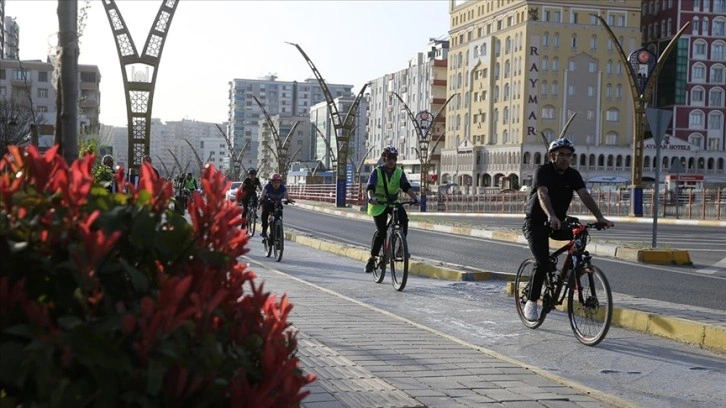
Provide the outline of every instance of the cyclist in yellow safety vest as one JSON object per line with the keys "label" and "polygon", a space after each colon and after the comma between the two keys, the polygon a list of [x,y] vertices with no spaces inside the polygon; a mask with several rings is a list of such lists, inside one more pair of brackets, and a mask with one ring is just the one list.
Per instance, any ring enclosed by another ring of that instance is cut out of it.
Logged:
{"label": "cyclist in yellow safety vest", "polygon": [[[413,201],[418,202],[418,198],[412,188],[402,168],[396,166],[398,154],[396,147],[389,145],[383,149],[382,156],[383,164],[379,166],[370,174],[367,185],[368,209],[368,215],[373,217],[378,233],[371,249],[370,256],[365,267],[365,273],[372,273],[374,268],[375,257],[379,252],[385,238],[388,215],[392,212],[392,208],[386,206],[385,203],[397,202],[399,191],[403,191],[410,196]],[[406,211],[402,207],[398,213],[404,236],[408,230],[408,219]]]}

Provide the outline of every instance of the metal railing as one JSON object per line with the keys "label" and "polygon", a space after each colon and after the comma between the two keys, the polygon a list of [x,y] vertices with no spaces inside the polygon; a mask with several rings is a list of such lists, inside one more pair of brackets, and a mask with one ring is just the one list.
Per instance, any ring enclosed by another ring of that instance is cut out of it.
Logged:
{"label": "metal railing", "polygon": [[[427,194],[427,207],[430,212],[524,214],[528,193],[509,190],[505,192],[489,192],[481,194]],[[695,220],[726,220],[726,191],[714,188],[710,189],[682,191],[677,198],[672,191],[661,191],[658,195],[658,216],[664,218],[675,218]],[[604,216],[628,216],[630,205],[630,191],[593,191],[591,194]],[[317,184],[315,185],[298,185],[288,186],[290,196],[296,199],[331,203],[335,203],[335,184]],[[365,196],[363,183],[355,183],[348,188],[347,203],[354,205],[363,205]],[[643,190],[643,217],[653,217],[655,198],[654,190]],[[572,215],[590,215],[589,211],[575,194],[568,213]],[[417,211],[412,206],[411,211]]]}

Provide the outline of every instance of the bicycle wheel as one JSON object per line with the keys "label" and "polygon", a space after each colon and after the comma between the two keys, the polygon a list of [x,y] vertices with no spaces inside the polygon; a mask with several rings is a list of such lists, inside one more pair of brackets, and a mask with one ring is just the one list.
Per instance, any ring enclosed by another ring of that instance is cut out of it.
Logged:
{"label": "bicycle wheel", "polygon": [[[385,259],[385,251],[386,243],[384,242],[377,256],[374,264],[374,268],[372,273],[374,281],[377,283],[383,282],[385,275],[386,264]],[[373,235],[371,246],[372,247],[377,237],[378,231],[375,231]]]}
{"label": "bicycle wheel", "polygon": [[257,213],[256,208],[254,208],[247,211],[247,232],[250,237],[254,236],[256,229],[256,225]]}
{"label": "bicycle wheel", "polygon": [[273,225],[274,241],[274,251],[277,262],[280,262],[283,256],[284,246],[284,238],[285,240],[283,229],[283,225],[281,220],[276,220]]}
{"label": "bicycle wheel", "polygon": [[568,287],[568,315],[573,332],[579,341],[588,346],[595,346],[604,339],[610,327],[612,316],[612,293],[607,279],[599,268],[592,265],[586,268],[579,268],[570,280]]}
{"label": "bicycle wheel", "polygon": [[[540,318],[536,321],[531,321],[525,318],[524,311],[524,307],[529,299],[530,288],[535,272],[535,260],[530,258],[523,261],[519,267],[515,278],[514,287],[514,298],[517,312],[523,324],[528,328],[535,329],[542,325],[546,317],[546,313],[540,313]],[[544,292],[540,297],[541,300],[544,296]],[[543,293],[545,288],[543,283]]]}
{"label": "bicycle wheel", "polygon": [[406,287],[409,266],[408,251],[406,238],[402,231],[396,230],[391,235],[390,260],[390,264],[392,283],[393,287],[398,291],[402,291]]}

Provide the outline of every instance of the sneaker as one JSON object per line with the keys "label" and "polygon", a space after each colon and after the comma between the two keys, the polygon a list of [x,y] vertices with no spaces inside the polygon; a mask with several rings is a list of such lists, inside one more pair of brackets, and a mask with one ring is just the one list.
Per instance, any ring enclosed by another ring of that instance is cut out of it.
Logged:
{"label": "sneaker", "polygon": [[525,305],[524,310],[524,318],[530,321],[538,321],[539,319],[539,312],[537,302],[529,300]]}
{"label": "sneaker", "polygon": [[371,273],[374,271],[375,267],[375,259],[374,257],[370,257],[366,264],[365,269],[365,273]]}
{"label": "sneaker", "polygon": [[261,232],[260,237],[264,239],[268,238],[267,233],[265,232]]}
{"label": "sneaker", "polygon": [[395,258],[398,260],[402,260],[404,256],[403,246],[401,244],[397,249],[396,251]]}

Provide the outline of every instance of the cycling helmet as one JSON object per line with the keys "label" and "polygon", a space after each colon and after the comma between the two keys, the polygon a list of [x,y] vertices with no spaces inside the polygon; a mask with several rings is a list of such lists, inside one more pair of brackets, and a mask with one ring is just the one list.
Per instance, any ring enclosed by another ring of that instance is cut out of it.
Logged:
{"label": "cycling helmet", "polygon": [[252,168],[248,170],[248,175],[255,175],[257,174],[257,170],[253,168]]}
{"label": "cycling helmet", "polygon": [[384,148],[382,152],[382,157],[387,158],[385,157],[390,157],[397,158],[398,154],[398,152],[397,148],[392,145],[389,145]]}
{"label": "cycling helmet", "polygon": [[551,142],[549,146],[548,152],[552,152],[557,149],[565,147],[571,149],[574,154],[575,150],[575,146],[574,145],[569,139],[565,138],[558,138]]}
{"label": "cycling helmet", "polygon": [[278,173],[272,174],[271,181],[282,181],[282,178],[280,174]]}

